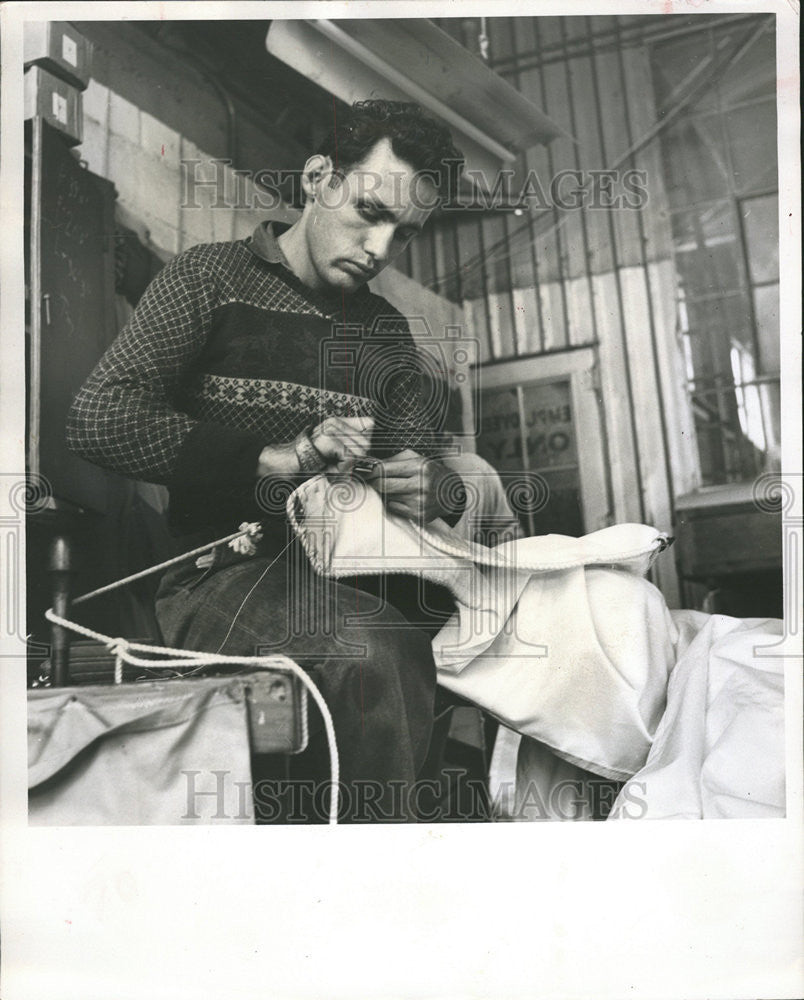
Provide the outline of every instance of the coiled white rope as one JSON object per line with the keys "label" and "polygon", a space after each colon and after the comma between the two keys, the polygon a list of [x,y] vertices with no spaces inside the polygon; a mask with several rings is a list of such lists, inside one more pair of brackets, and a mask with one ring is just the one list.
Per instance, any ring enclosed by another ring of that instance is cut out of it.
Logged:
{"label": "coiled white rope", "polygon": [[[301,682],[316,704],[323,718],[330,759],[331,794],[328,821],[331,826],[338,823],[340,766],[334,724],[326,702],[312,679],[298,664],[286,656],[232,656],[132,642],[121,637],[111,637],[57,615],[51,607],[45,613],[45,618],[54,624],[105,645],[115,657],[115,684],[122,684],[124,663],[151,669],[189,667],[201,668],[217,664],[250,666],[260,669],[283,669],[295,675]],[[259,524],[241,524],[242,530],[134,574],[78,597],[72,603],[77,604],[169,567],[179,562],[240,538],[253,538],[259,533]],[[164,660],[136,657],[133,652],[144,652],[170,658]],[[303,740],[307,739],[306,714],[302,712]]]}

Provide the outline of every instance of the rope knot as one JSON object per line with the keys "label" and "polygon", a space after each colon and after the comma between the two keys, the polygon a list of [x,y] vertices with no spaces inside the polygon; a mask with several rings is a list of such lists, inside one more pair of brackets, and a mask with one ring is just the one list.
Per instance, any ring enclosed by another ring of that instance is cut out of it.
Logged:
{"label": "rope knot", "polygon": [[118,637],[111,640],[106,646],[115,657],[114,683],[119,686],[123,681],[123,661],[126,654],[130,652],[130,642],[122,637]]}
{"label": "rope knot", "polygon": [[262,528],[259,522],[244,522],[239,525],[239,529],[242,534],[231,540],[228,544],[233,550],[239,554],[247,556],[254,556],[257,552],[257,547],[255,543],[261,540],[263,536]]}
{"label": "rope knot", "polygon": [[124,638],[118,636],[108,643],[107,647],[111,653],[117,657],[119,657],[130,651],[130,642]]}

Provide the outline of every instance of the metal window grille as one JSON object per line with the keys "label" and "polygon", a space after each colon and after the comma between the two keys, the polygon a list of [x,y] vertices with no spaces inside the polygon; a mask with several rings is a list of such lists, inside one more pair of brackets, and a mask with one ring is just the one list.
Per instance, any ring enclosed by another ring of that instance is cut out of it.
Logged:
{"label": "metal window grille", "polygon": [[776,149],[775,58],[774,18],[762,17],[709,28],[690,39],[664,41],[653,46],[651,58],[659,112],[667,113],[685,90],[685,81],[702,64],[720,67],[707,87],[694,93],[661,138],[678,286],[678,328],[684,352],[688,386],[694,412],[703,480],[706,485],[751,479],[764,470],[778,468],[780,438],[778,204],[778,175]]}

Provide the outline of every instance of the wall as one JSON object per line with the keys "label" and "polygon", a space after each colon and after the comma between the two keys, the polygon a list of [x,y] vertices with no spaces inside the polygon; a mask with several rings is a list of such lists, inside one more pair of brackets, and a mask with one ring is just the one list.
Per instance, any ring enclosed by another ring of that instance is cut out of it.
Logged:
{"label": "wall", "polygon": [[[248,234],[266,214],[278,218],[288,217],[288,211],[276,205],[265,211],[272,199],[255,187],[248,172],[236,174],[227,160],[227,113],[218,93],[197,70],[167,53],[128,25],[81,25],[81,29],[94,44],[93,77],[84,95],[84,139],[79,152],[91,170],[114,182],[118,195],[118,217],[164,260],[197,243],[240,238]],[[245,127],[243,109],[239,113],[238,166],[252,163],[251,172],[265,166],[282,170],[290,164],[289,152],[255,126]],[[296,167],[302,154],[291,148]]]}
{"label": "wall", "polygon": [[[596,356],[611,505],[609,522],[642,521],[672,532],[675,517],[674,499],[700,484],[698,456],[676,325],[676,280],[657,130],[662,127],[654,102],[648,49],[636,32],[647,18],[598,16],[590,17],[489,18],[490,65],[576,139],[558,138],[547,147],[533,147],[520,157],[509,189],[515,196],[534,175],[538,182],[527,213],[465,213],[445,218],[432,241],[413,248],[405,264],[410,276],[464,305],[469,331],[479,339],[485,361],[532,356],[532,377],[537,377],[540,357],[590,344]],[[591,171],[619,171],[611,189],[620,207],[606,207],[605,189],[594,199]],[[665,559],[659,582],[671,604],[679,598],[674,566]],[[584,207],[556,206],[551,183],[566,171],[582,173],[565,175],[556,192],[570,203],[575,190]],[[439,25],[465,43],[466,23],[442,18]],[[632,181],[646,196],[638,197],[624,185],[624,171],[641,171]]]}

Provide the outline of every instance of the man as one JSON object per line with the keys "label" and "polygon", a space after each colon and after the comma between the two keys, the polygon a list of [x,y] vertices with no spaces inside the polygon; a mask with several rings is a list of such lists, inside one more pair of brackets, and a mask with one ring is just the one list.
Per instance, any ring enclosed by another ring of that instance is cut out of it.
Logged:
{"label": "man", "polygon": [[[133,477],[166,484],[170,494],[169,521],[184,550],[235,531],[241,522],[261,519],[264,534],[256,553],[245,556],[223,546],[206,562],[182,564],[163,578],[157,598],[157,616],[167,644],[231,655],[286,654],[311,671],[333,715],[344,780],[354,793],[349,819],[410,819],[416,810],[407,794],[426,757],[432,727],[435,675],[429,635],[419,619],[437,621],[447,607],[442,594],[429,595],[426,608],[417,607],[418,591],[396,581],[395,596],[365,579],[336,583],[314,576],[284,517],[284,484],[323,471],[349,474],[357,461],[369,455],[382,460],[366,477],[393,512],[426,521],[442,515],[454,523],[462,510],[449,508],[456,490],[444,488],[449,472],[435,457],[439,434],[423,422],[415,350],[404,317],[365,286],[418,235],[438,201],[452,192],[462,160],[446,131],[414,105],[383,101],[358,102],[305,165],[301,182],[305,201],[300,219],[288,228],[261,224],[250,241],[198,246],[174,258],[149,286],[125,330],[104,356],[74,401],[67,424],[68,445],[87,459]],[[329,772],[320,729],[296,763],[296,773],[325,779]],[[354,807],[360,782],[373,782],[371,814]]]}

